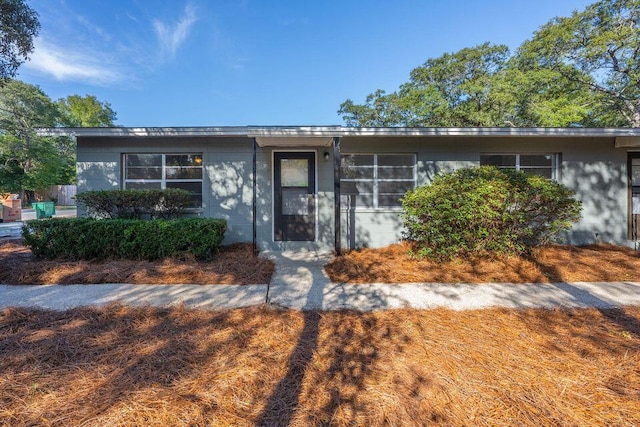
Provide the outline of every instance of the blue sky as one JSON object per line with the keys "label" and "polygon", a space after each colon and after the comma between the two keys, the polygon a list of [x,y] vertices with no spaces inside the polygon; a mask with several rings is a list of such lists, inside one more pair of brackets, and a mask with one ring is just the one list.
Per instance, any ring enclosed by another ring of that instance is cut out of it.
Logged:
{"label": "blue sky", "polygon": [[20,68],[18,78],[39,86],[54,99],[73,94],[91,94],[111,104],[118,114],[117,124],[125,126],[303,125],[343,124],[336,111],[346,98],[362,103],[366,95],[378,88],[392,91],[408,79],[409,72],[428,58],[485,42],[504,43],[514,50],[539,27],[555,16],[564,16],[593,2],[578,0],[512,0],[350,1],[166,0],[32,0],[28,2],[39,14],[42,28],[31,60]]}

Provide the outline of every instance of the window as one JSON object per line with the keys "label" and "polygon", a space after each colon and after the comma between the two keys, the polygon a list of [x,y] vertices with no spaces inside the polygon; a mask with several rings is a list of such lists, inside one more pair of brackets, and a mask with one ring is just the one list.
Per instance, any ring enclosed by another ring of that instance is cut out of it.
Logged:
{"label": "window", "polygon": [[191,207],[198,208],[202,206],[203,159],[202,154],[181,154],[124,154],[124,188],[131,189],[156,189],[179,188],[191,192]]}
{"label": "window", "polygon": [[495,166],[501,169],[513,169],[520,170],[528,174],[538,175],[552,179],[558,179],[559,158],[559,154],[555,153],[549,153],[545,154],[480,154],[480,165],[488,165]]}
{"label": "window", "polygon": [[400,198],[408,191],[415,188],[416,176],[416,154],[349,154],[341,156],[341,204],[346,207],[367,208],[396,208],[401,206]]}

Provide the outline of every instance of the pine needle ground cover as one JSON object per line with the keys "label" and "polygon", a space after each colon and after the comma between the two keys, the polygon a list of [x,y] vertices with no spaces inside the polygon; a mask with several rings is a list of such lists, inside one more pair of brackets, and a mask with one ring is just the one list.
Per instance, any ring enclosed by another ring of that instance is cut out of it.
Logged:
{"label": "pine needle ground cover", "polygon": [[251,245],[245,244],[236,244],[223,247],[213,260],[206,262],[200,262],[193,259],[180,260],[168,258],[156,261],[122,260],[84,261],[73,261],[34,259],[30,250],[19,241],[0,243],[0,283],[21,285],[54,284],[88,284],[111,283],[152,284],[264,284],[269,282],[275,266],[272,261],[254,256]]}
{"label": "pine needle ground cover", "polygon": [[599,282],[616,281],[640,281],[640,252],[625,247],[603,244],[586,246],[552,245],[534,248],[530,256],[489,256],[485,254],[474,257],[457,258],[451,261],[435,261],[425,258],[417,258],[409,254],[413,248],[405,242],[378,249],[364,249],[351,251],[335,259],[324,268],[333,282],[368,283],[407,283],[418,282],[469,283],[497,282],[526,283],[574,282],[585,281]]}
{"label": "pine needle ground cover", "polygon": [[440,425],[453,426],[627,426],[640,424],[640,308],[549,310],[513,310],[497,309],[465,312],[400,310],[373,313],[281,311],[264,307],[227,311],[111,307],[56,312],[6,308],[0,314],[0,424],[17,427],[34,425],[247,426],[263,425],[406,426]]}

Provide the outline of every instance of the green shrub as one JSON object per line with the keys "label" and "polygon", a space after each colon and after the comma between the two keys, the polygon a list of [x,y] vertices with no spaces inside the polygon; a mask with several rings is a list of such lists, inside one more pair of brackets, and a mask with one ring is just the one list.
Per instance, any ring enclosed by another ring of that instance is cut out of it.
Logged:
{"label": "green shrub", "polygon": [[114,219],[98,220],[86,218],[54,218],[52,219],[28,221],[23,228],[24,241],[36,257],[86,260],[112,258],[143,260],[154,260],[166,257],[183,257],[191,255],[199,260],[210,260],[218,251],[222,244],[227,222],[221,219],[199,218],[187,218],[172,220],[152,220]]}
{"label": "green shrub", "polygon": [[520,171],[484,166],[477,168],[467,168],[436,176],[431,184],[419,187],[407,193],[402,200],[404,211],[402,217],[408,239],[416,243],[420,256],[427,256],[438,259],[448,259],[473,252],[484,251],[513,254],[526,252],[531,246],[550,242],[559,232],[569,229],[572,224],[580,219],[581,203],[574,198],[574,191],[552,180],[537,176],[530,176]]}
{"label": "green shrub", "polygon": [[167,189],[163,190],[143,189],[128,189],[124,190],[111,190],[89,191],[77,194],[76,200],[85,207],[89,216],[97,219],[104,218],[117,219],[141,219],[145,218],[152,219],[160,218],[165,219],[177,218],[181,214],[189,207],[191,195],[188,191],[181,189]]}

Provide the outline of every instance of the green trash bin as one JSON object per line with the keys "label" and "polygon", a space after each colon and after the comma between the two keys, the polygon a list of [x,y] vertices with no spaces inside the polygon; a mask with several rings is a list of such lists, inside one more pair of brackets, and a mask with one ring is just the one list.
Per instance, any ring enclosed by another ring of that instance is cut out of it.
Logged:
{"label": "green trash bin", "polygon": [[32,204],[32,206],[35,211],[36,219],[51,218],[55,213],[55,206],[54,202],[37,202]]}

